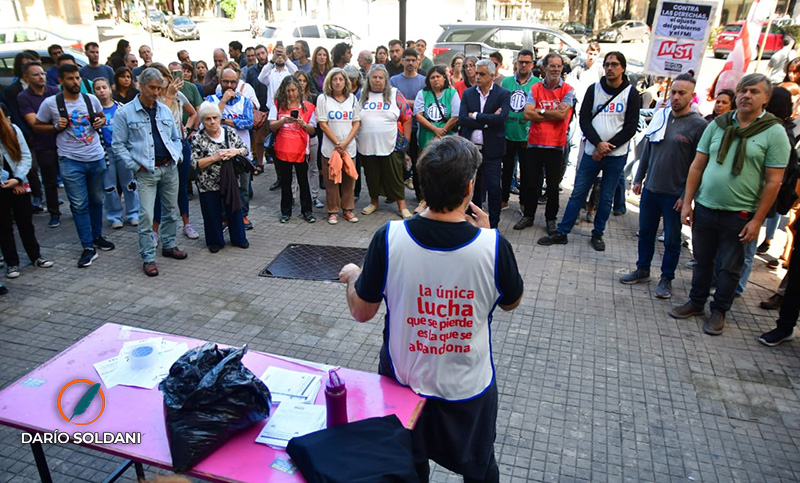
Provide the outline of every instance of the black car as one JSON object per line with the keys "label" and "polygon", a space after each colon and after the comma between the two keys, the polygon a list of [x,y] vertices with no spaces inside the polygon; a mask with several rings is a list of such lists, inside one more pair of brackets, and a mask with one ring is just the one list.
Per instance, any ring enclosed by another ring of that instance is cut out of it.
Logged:
{"label": "black car", "polygon": [[519,50],[526,48],[534,51],[543,47],[569,57],[574,65],[584,60],[585,55],[581,46],[574,38],[562,31],[538,25],[512,22],[475,22],[473,23],[457,23],[440,25],[444,29],[432,49],[433,62],[438,65],[449,65],[451,59],[458,52],[463,52],[466,56],[473,55],[479,58],[487,58],[493,52],[500,51],[506,57],[516,57]]}
{"label": "black car", "polygon": [[[19,44],[9,44],[7,48],[0,48],[0,89],[3,89],[12,83],[14,78],[13,69],[14,59],[16,55],[26,49],[19,48]],[[45,71],[54,65],[54,60],[49,55],[46,48],[33,48],[39,54],[42,65]],[[79,68],[88,64],[88,59],[83,52],[64,47],[64,52],[73,55]]]}
{"label": "black car", "polygon": [[559,25],[560,30],[570,35],[581,43],[585,43],[593,38],[593,29],[580,22],[576,22],[564,22]]}

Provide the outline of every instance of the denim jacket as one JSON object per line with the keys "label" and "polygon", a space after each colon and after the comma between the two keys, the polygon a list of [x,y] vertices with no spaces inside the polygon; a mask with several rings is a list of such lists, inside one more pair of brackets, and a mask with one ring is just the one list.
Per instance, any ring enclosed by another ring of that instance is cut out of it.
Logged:
{"label": "denim jacket", "polygon": [[[112,149],[115,156],[124,161],[127,168],[137,172],[141,166],[151,172],[155,172],[155,165],[154,142],[150,118],[137,96],[134,100],[119,108],[115,115],[112,142]],[[158,110],[156,114],[156,123],[162,139],[172,159],[178,164],[182,159],[182,147],[180,134],[175,124],[172,113],[168,107],[162,103],[156,102]]]}
{"label": "denim jacket", "polygon": [[[0,179],[4,182],[11,178],[15,178],[19,179],[21,184],[27,184],[27,175],[31,168],[32,159],[30,150],[27,144],[20,128],[14,124],[12,124],[18,141],[20,146],[21,158],[19,162],[13,161],[2,142],[0,142]],[[10,173],[4,169],[5,163],[2,161],[6,161],[12,172]]]}

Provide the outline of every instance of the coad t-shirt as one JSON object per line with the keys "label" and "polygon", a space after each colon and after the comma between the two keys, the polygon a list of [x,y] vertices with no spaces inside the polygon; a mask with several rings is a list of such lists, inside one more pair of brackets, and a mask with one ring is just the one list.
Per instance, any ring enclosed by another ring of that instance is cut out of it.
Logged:
{"label": "coad t-shirt", "polygon": [[[354,95],[350,94],[344,101],[338,102],[335,98],[322,94],[317,98],[316,115],[317,122],[327,122],[328,126],[340,141],[344,141],[350,133],[353,122],[360,121],[361,106]],[[321,150],[323,156],[329,159],[335,149],[334,143],[326,136],[322,135],[323,140]],[[355,159],[356,153],[356,142],[354,138],[347,147],[347,151],[351,158]]]}

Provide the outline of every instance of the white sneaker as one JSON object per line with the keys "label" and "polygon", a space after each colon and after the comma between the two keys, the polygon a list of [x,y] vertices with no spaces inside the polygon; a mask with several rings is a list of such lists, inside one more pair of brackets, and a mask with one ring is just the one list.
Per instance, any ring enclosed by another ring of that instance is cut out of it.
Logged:
{"label": "white sneaker", "polygon": [[123,223],[120,221],[116,221],[112,223],[111,227],[114,229],[120,229],[123,227]]}
{"label": "white sneaker", "polygon": [[190,239],[195,239],[199,238],[199,235],[193,227],[189,224],[188,224],[184,226],[183,231],[186,237]]}

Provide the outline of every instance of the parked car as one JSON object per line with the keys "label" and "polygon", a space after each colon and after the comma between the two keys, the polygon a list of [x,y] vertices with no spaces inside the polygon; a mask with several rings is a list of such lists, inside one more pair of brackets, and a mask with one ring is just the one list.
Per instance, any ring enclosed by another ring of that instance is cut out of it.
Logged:
{"label": "parked car", "polygon": [[649,42],[650,34],[650,27],[642,21],[630,20],[623,20],[611,24],[611,25],[600,30],[597,35],[597,39],[602,42],[614,42],[619,43],[625,41],[633,41],[640,40],[645,43]]}
{"label": "parked car", "polygon": [[323,46],[330,51],[337,43],[346,42],[352,46],[353,60],[357,55],[358,51],[365,49],[373,50],[374,46],[366,45],[357,34],[343,27],[330,23],[309,21],[311,22],[272,23],[266,24],[260,29],[259,37],[265,39],[263,42],[270,54],[279,41],[285,46],[292,46],[298,40],[305,40],[312,51],[318,46]]}
{"label": "parked car", "polygon": [[564,22],[559,25],[559,30],[560,30],[570,35],[581,43],[585,43],[593,38],[593,29],[580,22]]}
{"label": "parked car", "polygon": [[0,45],[12,45],[24,48],[35,48],[41,46],[46,47],[53,44],[58,44],[65,48],[70,47],[77,50],[83,50],[83,45],[80,40],[68,39],[50,32],[36,28],[30,27],[15,27],[11,28],[0,28]]}
{"label": "parked car", "polygon": [[462,52],[466,55],[474,55],[479,58],[487,58],[493,52],[500,51],[509,64],[521,49],[526,48],[536,52],[536,47],[547,45],[551,51],[555,51],[572,59],[574,65],[585,59],[585,54],[579,42],[565,32],[538,25],[510,22],[475,22],[473,23],[442,24],[443,31],[432,48],[431,54],[434,63],[438,65],[449,65],[452,58],[457,52]]}
{"label": "parked car", "polygon": [[187,39],[200,40],[200,35],[199,28],[195,22],[190,18],[185,16],[174,16],[169,18],[161,30],[162,36],[166,37],[173,41],[183,40]]}
{"label": "parked car", "polygon": [[162,25],[164,22],[165,17],[164,13],[156,9],[152,8],[148,9],[149,23],[145,21],[143,23],[143,28],[151,32],[160,32]]}
{"label": "parked car", "polygon": [[[11,84],[14,78],[13,69],[14,59],[16,55],[24,50],[28,50],[28,48],[22,44],[8,44],[6,45],[0,45],[0,88],[4,88]],[[42,65],[45,71],[54,65],[55,59],[50,58],[46,47],[37,47],[30,49],[35,51],[39,54]],[[87,58],[82,51],[65,46],[63,46],[64,52],[73,55],[79,67],[83,67],[89,63]]]}
{"label": "parked car", "polygon": [[[716,58],[723,58],[729,54],[733,49],[736,40],[739,36],[744,25],[744,21],[738,21],[726,25],[722,32],[717,36],[712,48]],[[763,56],[767,58],[782,48],[783,48],[783,38],[786,32],[782,27],[772,24],[770,28],[770,32],[767,38]],[[756,53],[760,50],[764,40],[764,35],[766,32],[767,24],[765,23],[762,27],[758,42]]]}

